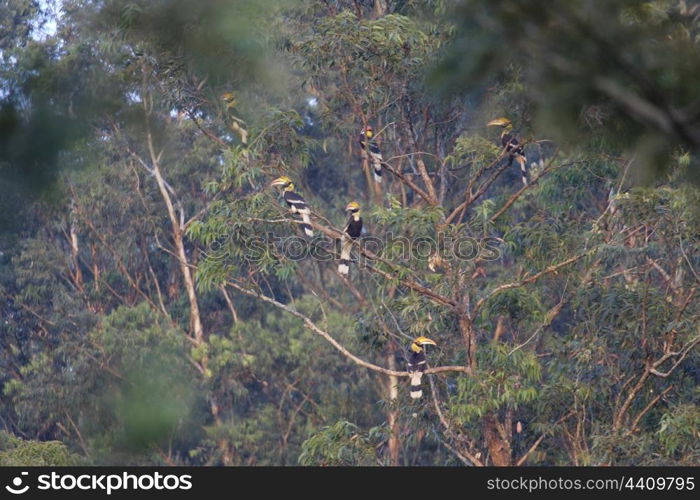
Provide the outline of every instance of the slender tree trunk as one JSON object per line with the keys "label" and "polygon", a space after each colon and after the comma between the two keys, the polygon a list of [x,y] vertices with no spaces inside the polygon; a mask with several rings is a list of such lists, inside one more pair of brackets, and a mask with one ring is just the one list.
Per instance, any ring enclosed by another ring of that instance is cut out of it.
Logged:
{"label": "slender tree trunk", "polygon": [[[228,439],[223,435],[217,442],[220,454],[221,465],[226,466],[230,466],[234,465],[233,460],[233,450]],[[220,409],[213,395],[210,403],[210,407],[217,427],[222,425],[222,421],[220,417]]]}
{"label": "slender tree trunk", "polygon": [[369,161],[369,155],[363,152],[362,160],[363,164],[363,168],[365,175],[369,193],[369,198],[373,200],[375,204],[381,204],[381,186],[374,181],[374,177],[372,172],[372,168]]}
{"label": "slender tree trunk", "polygon": [[[393,466],[400,466],[400,443],[398,419],[398,412],[396,409],[396,405],[398,397],[398,377],[391,375],[388,378],[388,390],[390,403],[388,413],[388,421],[390,432],[389,443],[389,450],[390,464]],[[389,354],[388,365],[391,370],[397,370],[393,349]]]}
{"label": "slender tree trunk", "polygon": [[[425,186],[430,205],[438,205],[438,199],[434,184],[431,178],[426,165],[420,153],[415,156],[416,166]],[[413,151],[419,153],[420,151],[417,134],[412,119],[412,101],[408,90],[408,86],[406,86],[405,95],[404,117],[408,125],[409,137],[411,143],[413,147]]]}
{"label": "slender tree trunk", "polygon": [[190,327],[194,338],[197,343],[202,343],[204,339],[203,329],[195,286],[187,256],[184,243],[184,217],[182,213],[178,220],[178,217],[167,186],[160,169],[159,156],[155,152],[150,127],[147,133],[148,146],[151,158],[152,170],[162,197],[165,202],[171,225],[173,243],[175,247],[179,265],[190,306]]}
{"label": "slender tree trunk", "polygon": [[512,466],[512,453],[510,441],[510,435],[511,429],[500,423],[497,417],[493,412],[489,412],[484,417],[483,421],[486,444],[492,462],[494,466]]}
{"label": "slender tree trunk", "polygon": [[505,327],[505,318],[502,314],[497,317],[497,322],[493,338],[493,343],[498,343],[501,337],[505,332],[506,328]]}
{"label": "slender tree trunk", "polygon": [[71,255],[72,263],[74,270],[74,282],[77,288],[82,292],[84,291],[84,283],[83,276],[81,271],[78,257],[79,253],[79,246],[78,233],[77,233],[75,221],[71,220],[69,224],[70,237]]}
{"label": "slender tree trunk", "polygon": [[101,277],[97,259],[97,250],[94,242],[90,247],[91,247],[92,265],[93,279],[95,293],[100,291],[100,281]]}
{"label": "slender tree trunk", "polygon": [[472,322],[465,311],[458,312],[459,318],[459,326],[463,341],[468,354],[468,366],[474,370],[476,367],[476,361],[475,357],[476,353],[476,341]]}
{"label": "slender tree trunk", "polygon": [[375,0],[374,3],[374,16],[377,17],[381,17],[387,14],[387,0]]}

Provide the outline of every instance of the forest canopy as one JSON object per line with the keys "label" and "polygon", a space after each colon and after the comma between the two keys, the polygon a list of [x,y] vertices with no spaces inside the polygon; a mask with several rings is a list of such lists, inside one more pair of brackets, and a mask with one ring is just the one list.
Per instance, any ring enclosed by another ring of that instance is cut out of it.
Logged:
{"label": "forest canopy", "polygon": [[700,3],[688,0],[504,0],[264,0],[6,0],[0,11],[0,465],[430,465],[434,466],[609,465],[698,465],[700,461],[700,299],[700,89],[696,82],[700,58]]}

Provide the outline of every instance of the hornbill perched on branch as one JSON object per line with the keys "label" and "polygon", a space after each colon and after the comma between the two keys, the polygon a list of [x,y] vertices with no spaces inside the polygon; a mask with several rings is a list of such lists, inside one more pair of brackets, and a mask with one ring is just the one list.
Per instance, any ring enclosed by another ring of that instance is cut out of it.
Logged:
{"label": "hornbill perched on branch", "polygon": [[498,126],[502,127],[501,138],[501,143],[508,153],[509,157],[508,165],[511,166],[514,159],[520,166],[522,177],[522,181],[524,185],[528,184],[527,178],[526,165],[527,160],[524,151],[517,133],[513,129],[513,125],[509,119],[503,117],[489,121],[486,126]]}
{"label": "hornbill perched on branch", "polygon": [[357,239],[360,235],[362,230],[363,222],[360,216],[360,207],[358,203],[353,201],[346,206],[345,210],[351,214],[347,224],[344,229],[341,239],[341,259],[338,268],[338,272],[343,275],[348,275],[349,271],[350,258],[350,254],[353,240]]}
{"label": "hornbill perched on branch", "polygon": [[382,154],[379,148],[373,140],[374,135],[373,128],[369,125],[362,129],[360,134],[359,141],[361,147],[370,157],[373,169],[375,182],[381,183],[382,179],[382,167],[383,159]]}
{"label": "hornbill perched on branch", "polygon": [[413,340],[408,350],[408,363],[407,370],[410,375],[410,397],[416,400],[422,396],[421,381],[423,373],[426,369],[425,345],[438,345],[434,341],[426,337],[420,336]]}
{"label": "hornbill perched on branch", "polygon": [[234,111],[237,104],[237,100],[235,94],[231,92],[226,92],[221,94],[220,98],[225,104],[226,109],[231,120],[229,127],[240,136],[241,142],[245,145],[247,145],[248,139],[248,133],[246,123],[241,119],[234,115]]}
{"label": "hornbill perched on branch", "polygon": [[290,212],[301,214],[303,222],[300,225],[308,237],[313,237],[313,231],[310,224],[310,210],[304,198],[295,192],[294,191],[294,185],[292,181],[289,177],[283,176],[274,180],[270,186],[283,187],[283,198],[290,208]]}

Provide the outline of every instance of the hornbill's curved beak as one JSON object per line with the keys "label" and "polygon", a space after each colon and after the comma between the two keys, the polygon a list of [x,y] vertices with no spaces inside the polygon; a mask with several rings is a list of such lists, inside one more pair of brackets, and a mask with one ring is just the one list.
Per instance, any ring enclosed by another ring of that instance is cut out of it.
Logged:
{"label": "hornbill's curved beak", "polygon": [[437,345],[437,343],[431,339],[422,336],[415,339],[415,343],[419,344],[420,345]]}
{"label": "hornbill's curved beak", "polygon": [[271,187],[278,186],[283,186],[290,183],[291,181],[292,180],[285,176],[283,176],[274,180],[270,185]]}
{"label": "hornbill's curved beak", "polygon": [[504,117],[502,117],[494,119],[487,123],[487,126],[499,126],[503,127],[507,126],[512,123],[511,122],[510,120]]}

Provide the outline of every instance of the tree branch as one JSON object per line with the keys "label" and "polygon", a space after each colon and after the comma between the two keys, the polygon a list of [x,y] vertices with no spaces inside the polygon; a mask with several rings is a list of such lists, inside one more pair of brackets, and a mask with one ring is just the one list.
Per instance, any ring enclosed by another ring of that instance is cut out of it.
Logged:
{"label": "tree branch", "polygon": [[[410,377],[409,373],[405,371],[398,371],[392,370],[373,364],[362,359],[350,352],[327,332],[318,327],[309,317],[297,311],[291,307],[281,303],[272,298],[247,288],[235,282],[227,281],[226,284],[249,296],[257,298],[274,306],[302,320],[306,328],[325,339],[329,343],[344,356],[356,364],[377,372],[392,376],[401,377]],[[427,369],[425,373],[436,373],[453,372],[472,373],[468,367],[460,366],[443,366]]]}
{"label": "tree branch", "polygon": [[563,167],[573,165],[575,162],[568,163],[559,165],[555,167],[552,161],[537,176],[512,195],[508,200],[489,220],[489,222],[493,222],[509,209],[517,199],[519,199],[525,191],[529,189],[536,184],[539,180],[541,178],[549,172]]}
{"label": "tree branch", "polygon": [[645,408],[640,411],[633,421],[628,432],[628,435],[633,433],[637,428],[641,420],[661,399],[663,397],[674,387],[671,385],[666,388],[659,394],[655,397],[652,400]]}
{"label": "tree branch", "polygon": [[[432,377],[429,377],[429,381],[431,389],[431,395],[436,412],[440,421],[445,428],[447,434],[454,439],[459,440],[457,435],[455,435],[450,426],[441,409],[436,395],[436,391]],[[467,450],[463,450],[462,452],[471,463],[466,465],[471,465],[481,467],[485,466],[479,459]],[[462,461],[464,462],[464,457],[459,453],[455,452]]]}
{"label": "tree branch", "polygon": [[522,280],[501,285],[492,290],[489,294],[477,301],[472,314],[475,314],[483,306],[486,301],[498,294],[506,290],[517,288],[536,281],[545,275],[553,273],[577,261],[595,251],[596,247],[583,253],[568,259],[560,263],[551,265],[538,273]]}
{"label": "tree branch", "polygon": [[[516,461],[516,466],[522,466],[533,452],[534,452],[544,439],[546,436],[546,434],[542,434],[521,458]],[[561,423],[567,419],[574,414],[574,410],[572,410],[555,422],[553,425],[557,425]]]}

